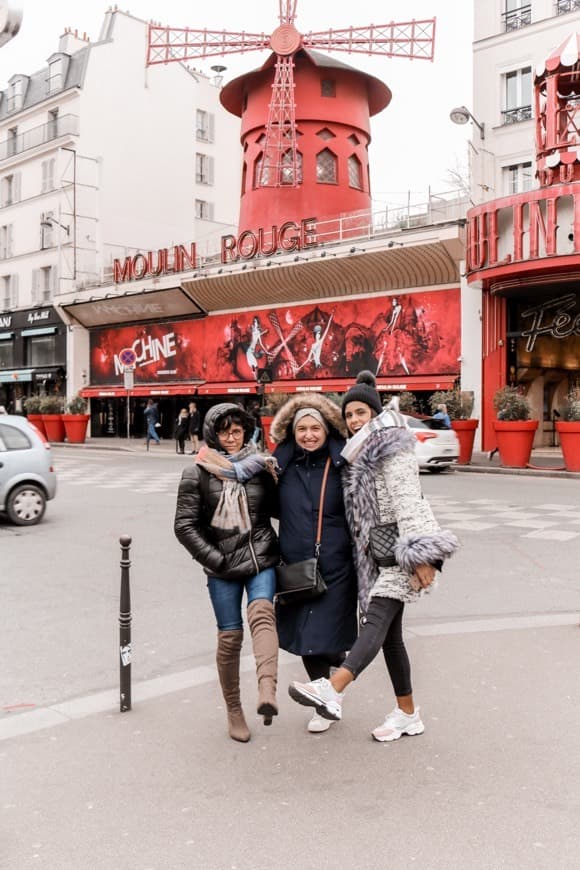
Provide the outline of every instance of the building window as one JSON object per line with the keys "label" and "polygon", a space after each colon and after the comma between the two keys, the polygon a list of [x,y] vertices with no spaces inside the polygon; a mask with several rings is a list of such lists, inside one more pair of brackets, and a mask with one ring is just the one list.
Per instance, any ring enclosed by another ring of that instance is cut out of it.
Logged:
{"label": "building window", "polygon": [[213,158],[205,154],[197,153],[196,156],[196,183],[209,185],[213,184]]}
{"label": "building window", "polygon": [[348,170],[349,186],[353,188],[362,189],[362,166],[360,161],[355,155],[351,155],[348,159]]}
{"label": "building window", "polygon": [[13,173],[3,177],[0,182],[0,207],[6,207],[20,200],[21,174],[19,173]]}
{"label": "building window", "polygon": [[292,151],[289,149],[284,152],[282,156],[281,167],[281,184],[302,184],[302,154],[296,150],[296,182],[294,179],[294,173],[292,157]]}
{"label": "building window", "polygon": [[214,220],[214,207],[213,203],[197,199],[195,201],[195,215],[196,219],[203,220]]}
{"label": "building window", "polygon": [[255,162],[254,167],[254,181],[253,183],[254,189],[260,187],[262,180],[264,185],[267,185],[269,181],[269,168],[267,167],[265,168],[264,175],[263,179],[261,178],[262,174],[262,166],[264,158],[264,154],[265,153],[261,152]]}
{"label": "building window", "polygon": [[2,307],[4,310],[8,310],[18,307],[18,275],[14,274],[12,275],[6,275],[1,277],[2,303]]}
{"label": "building window", "polygon": [[26,354],[26,365],[33,367],[42,367],[54,365],[56,360],[56,335],[42,335],[40,336],[30,336],[25,339],[26,345],[25,356]]}
{"label": "building window", "polygon": [[505,181],[504,188],[506,195],[517,194],[531,190],[533,182],[533,174],[531,162],[521,163],[521,164],[504,167],[503,172]]}
{"label": "building window", "polygon": [[12,368],[14,364],[14,344],[12,338],[4,340],[0,338],[0,368]]}
{"label": "building window", "polygon": [[0,226],[0,259],[6,259],[13,256],[12,246],[13,244],[13,224],[8,224],[6,225]]}
{"label": "building window", "polygon": [[23,79],[20,77],[11,81],[8,89],[7,108],[8,112],[18,111],[22,106],[23,101],[24,83]]}
{"label": "building window", "polygon": [[49,65],[48,69],[47,90],[49,94],[53,93],[62,89],[64,83],[63,78],[63,57],[57,57]]}
{"label": "building window", "polygon": [[531,119],[532,115],[532,74],[531,67],[526,67],[505,74],[505,95],[504,99],[505,108],[502,114],[503,124],[510,124]]}
{"label": "building window", "polygon": [[41,194],[55,189],[55,173],[56,159],[52,158],[41,162],[42,177],[41,184]]}
{"label": "building window", "polygon": [[35,305],[44,302],[48,302],[52,300],[56,284],[56,277],[57,273],[55,267],[48,266],[33,270],[32,273],[32,304]]}
{"label": "building window", "polygon": [[316,156],[316,175],[318,183],[337,183],[337,158],[329,149],[325,149]]}
{"label": "building window", "polygon": [[10,157],[17,153],[18,135],[18,127],[13,127],[8,129],[7,133],[6,148],[6,157]]}
{"label": "building window", "polygon": [[214,142],[214,115],[199,109],[196,112],[196,137],[198,141],[209,142]]}
{"label": "building window", "polygon": [[326,141],[330,139],[336,138],[333,132],[327,128],[323,128],[315,134],[321,139]]}
{"label": "building window", "polygon": [[58,124],[59,108],[54,109],[49,111],[48,114],[47,137],[49,140],[58,137]]}
{"label": "building window", "polygon": [[40,248],[43,249],[54,247],[55,243],[55,226],[50,219],[54,218],[54,213],[51,211],[40,214]]}
{"label": "building window", "polygon": [[513,31],[531,24],[531,4],[522,3],[521,0],[505,0],[505,10],[502,16],[504,28],[505,32]]}
{"label": "building window", "polygon": [[328,97],[332,98],[336,97],[336,81],[329,79],[321,79],[321,97]]}
{"label": "building window", "polygon": [[580,0],[556,0],[556,14],[558,15],[565,14],[570,12],[575,11],[580,9]]}

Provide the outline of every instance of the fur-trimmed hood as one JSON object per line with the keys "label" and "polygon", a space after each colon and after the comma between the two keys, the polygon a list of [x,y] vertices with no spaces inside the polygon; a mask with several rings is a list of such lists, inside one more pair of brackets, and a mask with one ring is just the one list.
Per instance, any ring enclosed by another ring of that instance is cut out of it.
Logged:
{"label": "fur-trimmed hood", "polygon": [[270,437],[278,444],[289,438],[293,438],[292,423],[294,416],[299,409],[313,407],[322,415],[332,431],[333,428],[336,434],[342,437],[346,437],[346,427],[339,406],[321,394],[311,392],[298,394],[291,398],[278,410],[273,419],[270,430]]}

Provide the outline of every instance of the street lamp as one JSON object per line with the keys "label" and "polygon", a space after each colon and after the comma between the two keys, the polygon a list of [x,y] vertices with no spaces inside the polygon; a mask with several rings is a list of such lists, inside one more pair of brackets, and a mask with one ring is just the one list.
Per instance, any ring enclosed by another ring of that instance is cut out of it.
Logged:
{"label": "street lamp", "polygon": [[480,137],[483,141],[485,138],[484,123],[479,123],[469,110],[464,105],[451,110],[450,114],[450,118],[453,123],[461,125],[467,124],[470,119],[477,126],[480,132]]}
{"label": "street lamp", "polygon": [[40,223],[41,228],[45,229],[50,228],[56,224],[60,227],[66,232],[67,236],[70,236],[70,225],[66,225],[62,223],[51,215],[44,215]]}

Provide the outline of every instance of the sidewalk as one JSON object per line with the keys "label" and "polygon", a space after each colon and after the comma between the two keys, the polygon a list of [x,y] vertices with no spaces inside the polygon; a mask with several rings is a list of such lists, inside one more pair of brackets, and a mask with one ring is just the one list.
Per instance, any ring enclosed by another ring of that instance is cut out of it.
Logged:
{"label": "sidewalk", "polygon": [[[580,474],[565,471],[560,448],[536,448],[532,453],[530,467],[522,469],[505,468],[500,465],[499,455],[497,452],[490,461],[488,452],[474,452],[470,466],[454,466],[455,471],[472,473],[526,475],[540,477],[580,479]],[[109,437],[90,438],[82,444],[55,443],[51,445],[54,449],[77,450],[105,450],[146,454],[147,450],[144,438],[131,438],[128,443],[127,438]],[[183,457],[177,454],[174,440],[165,439],[158,445],[150,444],[149,454],[167,457],[175,457],[184,460],[188,454]]]}

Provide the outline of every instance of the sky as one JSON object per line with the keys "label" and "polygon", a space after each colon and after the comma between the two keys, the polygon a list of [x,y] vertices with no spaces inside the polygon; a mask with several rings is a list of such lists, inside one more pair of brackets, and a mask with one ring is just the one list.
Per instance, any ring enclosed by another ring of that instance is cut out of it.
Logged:
{"label": "sky", "polygon": [[[375,208],[389,207],[406,201],[409,196],[414,203],[427,202],[428,191],[441,193],[455,186],[448,173],[465,165],[470,126],[457,126],[450,121],[449,112],[454,106],[471,105],[472,83],[471,69],[472,7],[470,0],[357,0],[356,5],[334,0],[298,0],[296,26],[302,32],[315,31],[436,17],[435,61],[431,62],[336,52],[333,56],[345,63],[364,70],[385,82],[393,93],[391,105],[371,119],[372,142],[370,149],[372,197]],[[8,80],[14,73],[31,74],[45,66],[46,60],[57,48],[59,36],[67,26],[86,33],[92,41],[97,41],[104,14],[109,3],[93,0],[11,0],[11,4],[22,8],[23,18],[20,33],[0,50],[0,88],[5,88]],[[278,0],[256,0],[251,4],[230,0],[215,0],[210,4],[197,0],[126,0],[118,6],[137,17],[179,27],[271,33],[278,24]],[[260,66],[270,52],[252,52],[224,57],[224,81]],[[210,68],[219,59],[209,58],[191,64],[211,76]]]}

